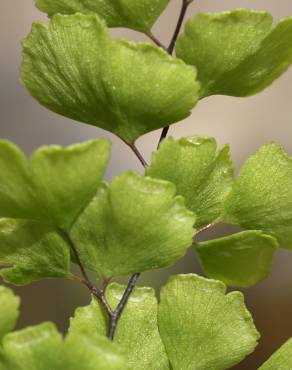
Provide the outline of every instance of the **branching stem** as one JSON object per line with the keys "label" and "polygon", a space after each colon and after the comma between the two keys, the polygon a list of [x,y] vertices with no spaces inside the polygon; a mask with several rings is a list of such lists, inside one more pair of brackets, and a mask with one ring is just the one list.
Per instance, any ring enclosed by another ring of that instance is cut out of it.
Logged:
{"label": "branching stem", "polygon": [[[169,45],[167,49],[167,52],[171,55],[173,54],[174,48],[181,29],[188,7],[191,3],[194,0],[182,0],[182,5],[177,24],[174,32]],[[158,144],[158,148],[159,147],[160,143],[166,138],[169,130],[169,126],[167,126],[163,128]]]}
{"label": "branching stem", "polygon": [[118,322],[132,292],[141,273],[137,273],[132,276],[129,281],[125,291],[120,301],[115,310],[112,310],[106,298],[105,293],[108,285],[111,279],[105,279],[102,284],[101,288],[96,288],[91,281],[83,265],[78,252],[76,244],[67,231],[60,229],[59,232],[63,238],[68,244],[74,256],[76,262],[79,267],[82,277],[82,279],[72,274],[71,276],[73,280],[80,282],[88,288],[93,296],[99,301],[104,308],[109,318],[108,339],[113,340],[117,326]]}
{"label": "branching stem", "polygon": [[110,320],[108,334],[109,339],[113,340],[117,325],[122,313],[125,308],[129,298],[133,290],[140,275],[140,273],[133,274],[129,281],[126,289],[117,307],[110,318]]}

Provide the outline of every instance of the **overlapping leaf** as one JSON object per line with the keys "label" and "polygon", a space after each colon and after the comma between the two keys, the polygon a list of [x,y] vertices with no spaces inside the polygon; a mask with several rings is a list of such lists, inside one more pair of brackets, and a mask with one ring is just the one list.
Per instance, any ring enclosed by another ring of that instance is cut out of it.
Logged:
{"label": "overlapping leaf", "polygon": [[199,256],[202,267],[208,277],[220,280],[230,286],[234,286],[245,287],[253,285],[268,275],[272,266],[273,255],[278,245],[276,239],[271,236],[267,235],[260,231],[246,231],[221,238],[200,243],[195,246]]}
{"label": "overlapping leaf", "polygon": [[231,189],[233,181],[233,168],[229,154],[229,148],[225,145],[217,154],[215,139],[197,136],[195,137],[183,138],[175,141],[171,138],[163,141],[158,151],[153,154],[151,166],[147,168],[147,174],[150,176],[170,181],[176,185],[177,193],[183,196],[186,202],[186,206],[197,215],[196,226],[201,227],[219,219],[222,213],[224,202]]}
{"label": "overlapping leaf", "polygon": [[292,248],[292,160],[287,155],[282,148],[274,144],[270,144],[262,147],[254,155],[249,158],[243,166],[231,192],[226,204],[226,217],[227,222],[237,224],[247,229],[261,230],[276,237],[281,247],[288,248]]}
{"label": "overlapping leaf", "polygon": [[93,200],[80,217],[72,230],[72,236],[76,243],[82,261],[87,268],[97,272],[104,277],[123,275],[164,267],[169,265],[185,254],[187,248],[191,245],[194,232],[193,225],[195,221],[195,216],[185,208],[183,198],[175,196],[176,190],[172,183],[148,177],[144,177],[129,171],[115,178],[110,186],[106,185]]}
{"label": "overlapping leaf", "polygon": [[109,27],[124,27],[134,29],[143,32],[150,31],[153,25],[159,16],[163,11],[169,2],[169,0],[36,0],[36,5],[40,10],[46,12],[50,17],[58,13],[65,14],[73,14],[78,12],[88,14],[95,13],[105,20]]}
{"label": "overlapping leaf", "polygon": [[159,329],[173,370],[204,370],[208,369],[216,370],[227,369],[238,363],[255,348],[259,335],[253,324],[252,319],[243,302],[243,297],[241,293],[235,292],[225,295],[225,285],[218,281],[205,279],[192,274],[190,275],[179,275],[172,278],[162,290],[159,308]]}
{"label": "overlapping leaf", "polygon": [[62,370],[66,369],[71,370],[79,370],[81,365],[83,370],[127,370],[128,367],[121,351],[113,344],[106,339],[96,335],[89,338],[80,332],[78,335],[69,335],[64,343],[61,335],[58,332],[53,324],[48,322],[34,327],[30,327],[7,335],[4,339],[3,344],[3,356],[6,370]]}
{"label": "overlapping leaf", "polygon": [[43,105],[55,112],[78,121],[97,126],[114,133],[128,142],[132,142],[143,134],[168,125],[187,117],[197,100],[199,86],[196,80],[196,71],[192,66],[188,66],[181,61],[174,59],[161,49],[148,44],[128,42],[124,40],[112,41],[104,23],[97,16],[77,14],[68,16],[57,15],[53,17],[49,28],[42,24],[35,24],[31,33],[24,42],[24,59],[22,67],[22,80],[32,95]]}
{"label": "overlapping leaf", "polygon": [[292,338],[285,343],[258,369],[260,370],[290,370],[292,367]]}
{"label": "overlapping leaf", "polygon": [[67,278],[70,268],[70,251],[68,246],[60,235],[52,227],[31,221],[7,219],[0,219],[0,265],[2,268],[0,275],[8,282],[16,284],[27,284],[35,280],[43,278]]}
{"label": "overlapping leaf", "polygon": [[[0,285],[0,308],[1,312],[0,317],[0,342],[2,342],[3,336],[10,332],[10,331],[14,329],[15,324],[18,317],[19,302],[19,298],[14,295],[12,291],[8,288]],[[1,354],[0,357],[1,359]]]}
{"label": "overlapping leaf", "polygon": [[[169,370],[168,360],[160,337],[158,332],[157,319],[157,300],[153,289],[147,288],[137,287],[133,292],[121,317],[117,329],[115,337],[115,342],[119,344],[127,351],[128,363],[130,368],[137,370]],[[94,299],[90,305],[82,308],[78,308],[73,319],[71,318],[70,333],[86,333],[89,338],[97,334],[107,335],[107,320],[100,306]],[[126,287],[116,284],[111,284],[107,290],[107,298],[112,308],[117,306]]]}
{"label": "overlapping leaf", "polygon": [[201,97],[217,94],[236,96],[247,96],[257,93],[267,87],[287,69],[292,61],[292,17],[285,18],[275,26],[272,25],[272,16],[268,13],[242,9],[237,9],[226,12],[218,13],[205,13],[199,14],[190,19],[185,28],[185,32],[178,41],[176,50],[177,56],[198,69],[198,78],[201,84]]}
{"label": "overlapping leaf", "polygon": [[17,146],[5,140],[0,141],[0,171],[1,175],[0,188],[0,217],[5,217],[34,220],[68,229],[94,196],[102,180],[109,159],[109,143],[101,139],[74,145],[65,148],[57,146],[42,147],[33,154],[28,162]]}

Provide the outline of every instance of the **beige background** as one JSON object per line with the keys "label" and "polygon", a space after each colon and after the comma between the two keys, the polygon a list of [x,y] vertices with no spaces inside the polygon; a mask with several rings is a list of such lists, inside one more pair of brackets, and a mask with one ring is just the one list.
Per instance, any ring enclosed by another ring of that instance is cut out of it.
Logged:
{"label": "beige background", "polygon": [[[36,20],[46,21],[46,17],[34,8],[33,0],[0,0],[0,110],[1,114],[0,129],[0,137],[12,140],[22,147],[28,154],[40,145],[56,143],[65,145],[101,136],[108,137],[113,140],[113,146],[111,162],[107,175],[109,179],[123,170],[129,168],[141,170],[139,163],[130,151],[119,141],[111,135],[101,130],[74,122],[47,111],[31,98],[18,80],[18,70],[21,60],[20,42],[30,30],[31,23]],[[214,136],[220,144],[227,143],[231,144],[233,158],[238,168],[247,156],[256,150],[260,145],[273,141],[283,145],[291,156],[292,152],[292,68],[286,74],[260,95],[250,98],[212,97],[200,102],[189,119],[172,127],[171,134],[176,137],[198,134]],[[247,304],[253,313],[256,324],[262,335],[262,339],[256,352],[237,369],[256,369],[261,362],[292,334],[292,253],[288,251],[279,251],[275,259],[272,273],[268,279],[245,292]],[[70,282],[56,281],[47,281],[33,284],[27,287],[17,289],[23,299],[19,327],[40,322],[44,320],[53,320],[63,330],[68,326],[68,317],[76,306],[88,302],[89,297],[86,291]],[[292,1],[261,0],[255,1],[237,0],[198,0],[193,3],[189,10],[189,15],[199,11],[216,11],[238,7],[244,7],[272,11],[276,21],[285,16],[292,15]],[[165,44],[169,40],[172,28],[177,16],[180,0],[173,0],[158,24],[154,27],[154,32]],[[139,140],[138,145],[148,161],[151,153],[155,147],[159,133],[155,132]],[[191,251],[189,256],[175,266],[171,271],[182,272],[199,271],[194,255]],[[144,275],[142,283],[158,286],[166,279],[170,271],[166,270]],[[141,39],[145,39],[140,34],[122,30],[115,30],[114,35]],[[207,236],[212,238],[215,234],[227,232],[224,230],[215,230]]]}

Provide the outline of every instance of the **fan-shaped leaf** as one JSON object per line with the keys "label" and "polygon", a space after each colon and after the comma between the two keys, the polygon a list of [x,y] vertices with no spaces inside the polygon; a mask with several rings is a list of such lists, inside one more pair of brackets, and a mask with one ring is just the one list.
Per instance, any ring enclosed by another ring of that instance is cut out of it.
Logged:
{"label": "fan-shaped leaf", "polygon": [[22,67],[22,80],[32,95],[43,105],[55,112],[78,121],[97,126],[114,133],[126,141],[131,142],[146,133],[178,121],[188,116],[190,111],[197,102],[199,85],[196,81],[196,73],[195,69],[171,57],[160,48],[147,44],[128,42],[124,40],[111,41],[105,25],[97,16],[77,14],[69,16],[55,15],[48,29],[44,24],[35,24],[31,33],[24,42],[24,61]]}

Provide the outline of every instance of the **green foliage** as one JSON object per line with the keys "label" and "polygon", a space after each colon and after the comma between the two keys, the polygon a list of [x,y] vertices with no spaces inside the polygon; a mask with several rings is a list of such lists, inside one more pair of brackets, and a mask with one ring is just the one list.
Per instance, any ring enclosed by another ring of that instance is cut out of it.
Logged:
{"label": "green foliage", "polygon": [[174,59],[161,49],[148,44],[130,42],[123,40],[111,40],[104,22],[94,15],[77,14],[68,16],[57,15],[53,17],[49,28],[39,23],[34,25],[31,33],[24,42],[24,59],[22,67],[22,80],[32,95],[42,104],[53,111],[75,120],[97,126],[114,133],[128,142],[132,142],[140,136],[148,132],[178,121],[188,116],[197,101],[199,85],[196,81],[196,72],[194,68]]}
{"label": "green foliage", "polygon": [[268,275],[271,271],[273,255],[278,245],[276,239],[259,231],[246,231],[221,238],[200,243],[195,245],[197,251],[201,262],[202,267],[207,276],[220,280],[230,286],[236,286],[245,287],[253,285]]}
{"label": "green foliage", "polygon": [[25,159],[24,155],[16,145],[4,140],[0,141],[0,171],[1,175],[0,190],[0,217],[35,220],[40,222],[58,227],[69,228],[95,194],[101,183],[109,158],[109,143],[102,139],[74,145],[65,148],[57,146],[42,147],[33,153],[29,161]]}
{"label": "green foliage", "polygon": [[234,292],[225,295],[225,285],[218,281],[205,279],[193,274],[189,275],[178,275],[170,279],[166,286],[162,289],[158,315],[160,333],[173,370],[207,370],[226,369],[238,363],[247,355],[253,351],[259,338],[259,334],[253,324],[250,314],[244,306],[242,293]]}
{"label": "green foliage", "polygon": [[153,154],[151,166],[147,168],[147,174],[154,177],[170,181],[176,185],[177,193],[181,195],[185,198],[187,207],[197,215],[196,226],[201,227],[220,220],[222,213],[224,203],[231,189],[233,181],[233,168],[229,153],[229,147],[225,146],[216,154],[216,143],[214,139],[200,136],[194,136],[196,137],[182,138],[176,141],[171,138],[163,141],[158,151]]}
{"label": "green foliage", "polygon": [[282,345],[279,350],[278,350],[258,369],[261,370],[290,370],[292,366],[292,338],[290,338],[287,342]]}
{"label": "green foliage", "polygon": [[69,248],[61,236],[50,226],[45,225],[32,221],[8,219],[0,219],[0,264],[4,267],[0,271],[0,275],[8,282],[16,284],[27,284],[35,280],[46,278],[64,278],[68,277],[70,266],[70,252]]}
{"label": "green foliage", "polygon": [[[127,352],[127,358],[131,369],[140,370],[169,370],[168,360],[158,331],[157,316],[157,301],[153,289],[144,287],[136,287],[129,300],[126,308],[119,322],[115,338],[115,342],[123,347]],[[71,319],[70,332],[72,334],[83,332],[90,338],[98,333],[105,335],[107,334],[108,321],[99,303],[94,300],[89,306],[76,309],[75,317]],[[118,304],[125,289],[125,285],[111,284],[107,290],[107,299],[113,308]]]}
{"label": "green foliage", "polygon": [[18,316],[19,302],[19,298],[14,295],[11,290],[3,286],[0,286],[0,312],[1,310],[0,319],[0,343],[2,340],[4,335],[8,333],[13,330],[17,320]]}
{"label": "green foliage", "polygon": [[143,32],[150,31],[153,25],[159,16],[168,4],[170,0],[57,0],[36,0],[36,6],[42,11],[46,12],[50,17],[58,13],[65,14],[83,13],[88,14],[95,13],[105,20],[109,27],[122,27],[131,28]]}
{"label": "green foliage", "polygon": [[69,335],[64,341],[52,323],[48,322],[34,327],[30,327],[7,335],[3,341],[3,358],[6,370],[62,370],[66,369],[71,370],[79,370],[82,363],[82,370],[128,370],[126,360],[121,350],[115,345],[104,338],[96,335],[89,338],[85,334]]}
{"label": "green foliage", "polygon": [[183,200],[180,196],[175,196],[175,186],[169,182],[141,176],[133,172],[129,171],[115,178],[110,186],[105,185],[77,221],[72,230],[72,235],[76,243],[82,261],[86,267],[104,277],[126,275],[167,266],[185,254],[187,248],[191,245],[194,232],[193,226],[195,219],[194,214],[185,208]]}
{"label": "green foliage", "polygon": [[277,238],[281,247],[288,248],[292,248],[292,198],[291,194],[292,184],[292,162],[282,148],[274,144],[269,144],[260,148],[255,155],[251,156],[246,162],[242,168],[226,204],[226,221],[239,225],[247,229],[263,230],[265,233],[270,234]]}
{"label": "green foliage", "polygon": [[[8,283],[25,284],[44,278],[68,278],[80,282],[88,288],[93,297],[91,305],[78,309],[64,339],[51,322],[11,333],[18,315],[19,301],[8,288],[0,287],[0,370],[223,370],[235,365],[255,349],[259,336],[239,291],[226,294],[225,284],[243,287],[250,286],[267,276],[271,268],[273,255],[278,246],[292,249],[292,171],[291,160],[281,147],[272,144],[264,146],[246,162],[235,180],[228,145],[218,150],[215,139],[200,136],[177,139],[169,138],[160,143],[144,176],[128,171],[114,178],[110,185],[102,181],[109,159],[109,141],[94,140],[64,148],[57,146],[41,147],[28,160],[17,146],[5,140],[0,140],[0,274]],[[164,127],[161,139],[165,137],[166,127],[187,117],[200,98],[215,94],[246,96],[257,93],[269,85],[286,70],[292,61],[292,16],[273,26],[270,13],[241,9],[215,14],[199,14],[190,19],[176,46],[177,59],[172,56],[185,11],[193,0],[184,0],[181,15],[169,47],[165,49],[152,33],[151,28],[170,0],[36,0],[36,6],[51,17],[49,26],[37,22],[23,44],[23,60],[21,78],[31,95],[45,107],[68,118],[99,127],[117,135],[135,152],[141,163],[146,162],[134,144],[141,135]],[[203,269],[208,276],[219,280],[209,280],[193,274],[173,276],[162,290],[159,303],[152,288],[134,287],[140,272],[169,266],[184,255],[189,246],[196,248]],[[235,234],[199,243],[195,241],[195,227],[199,232],[220,222],[227,222],[247,229]],[[108,27],[127,27],[147,34],[157,45],[111,39]],[[287,341],[260,369],[291,369],[291,341]],[[127,286],[110,283],[115,277],[133,274]],[[99,280],[99,287],[94,286],[86,269],[93,271]],[[71,261],[79,266],[81,276],[70,273]]]}
{"label": "green foliage", "polygon": [[226,12],[218,13],[205,13],[199,14],[190,19],[186,25],[185,32],[178,41],[176,50],[177,56],[198,69],[198,78],[201,84],[200,97],[218,94],[237,96],[246,96],[256,94],[268,86],[288,68],[292,61],[292,16],[284,19],[276,25],[272,26],[272,17],[269,13],[243,9],[237,9]]}

